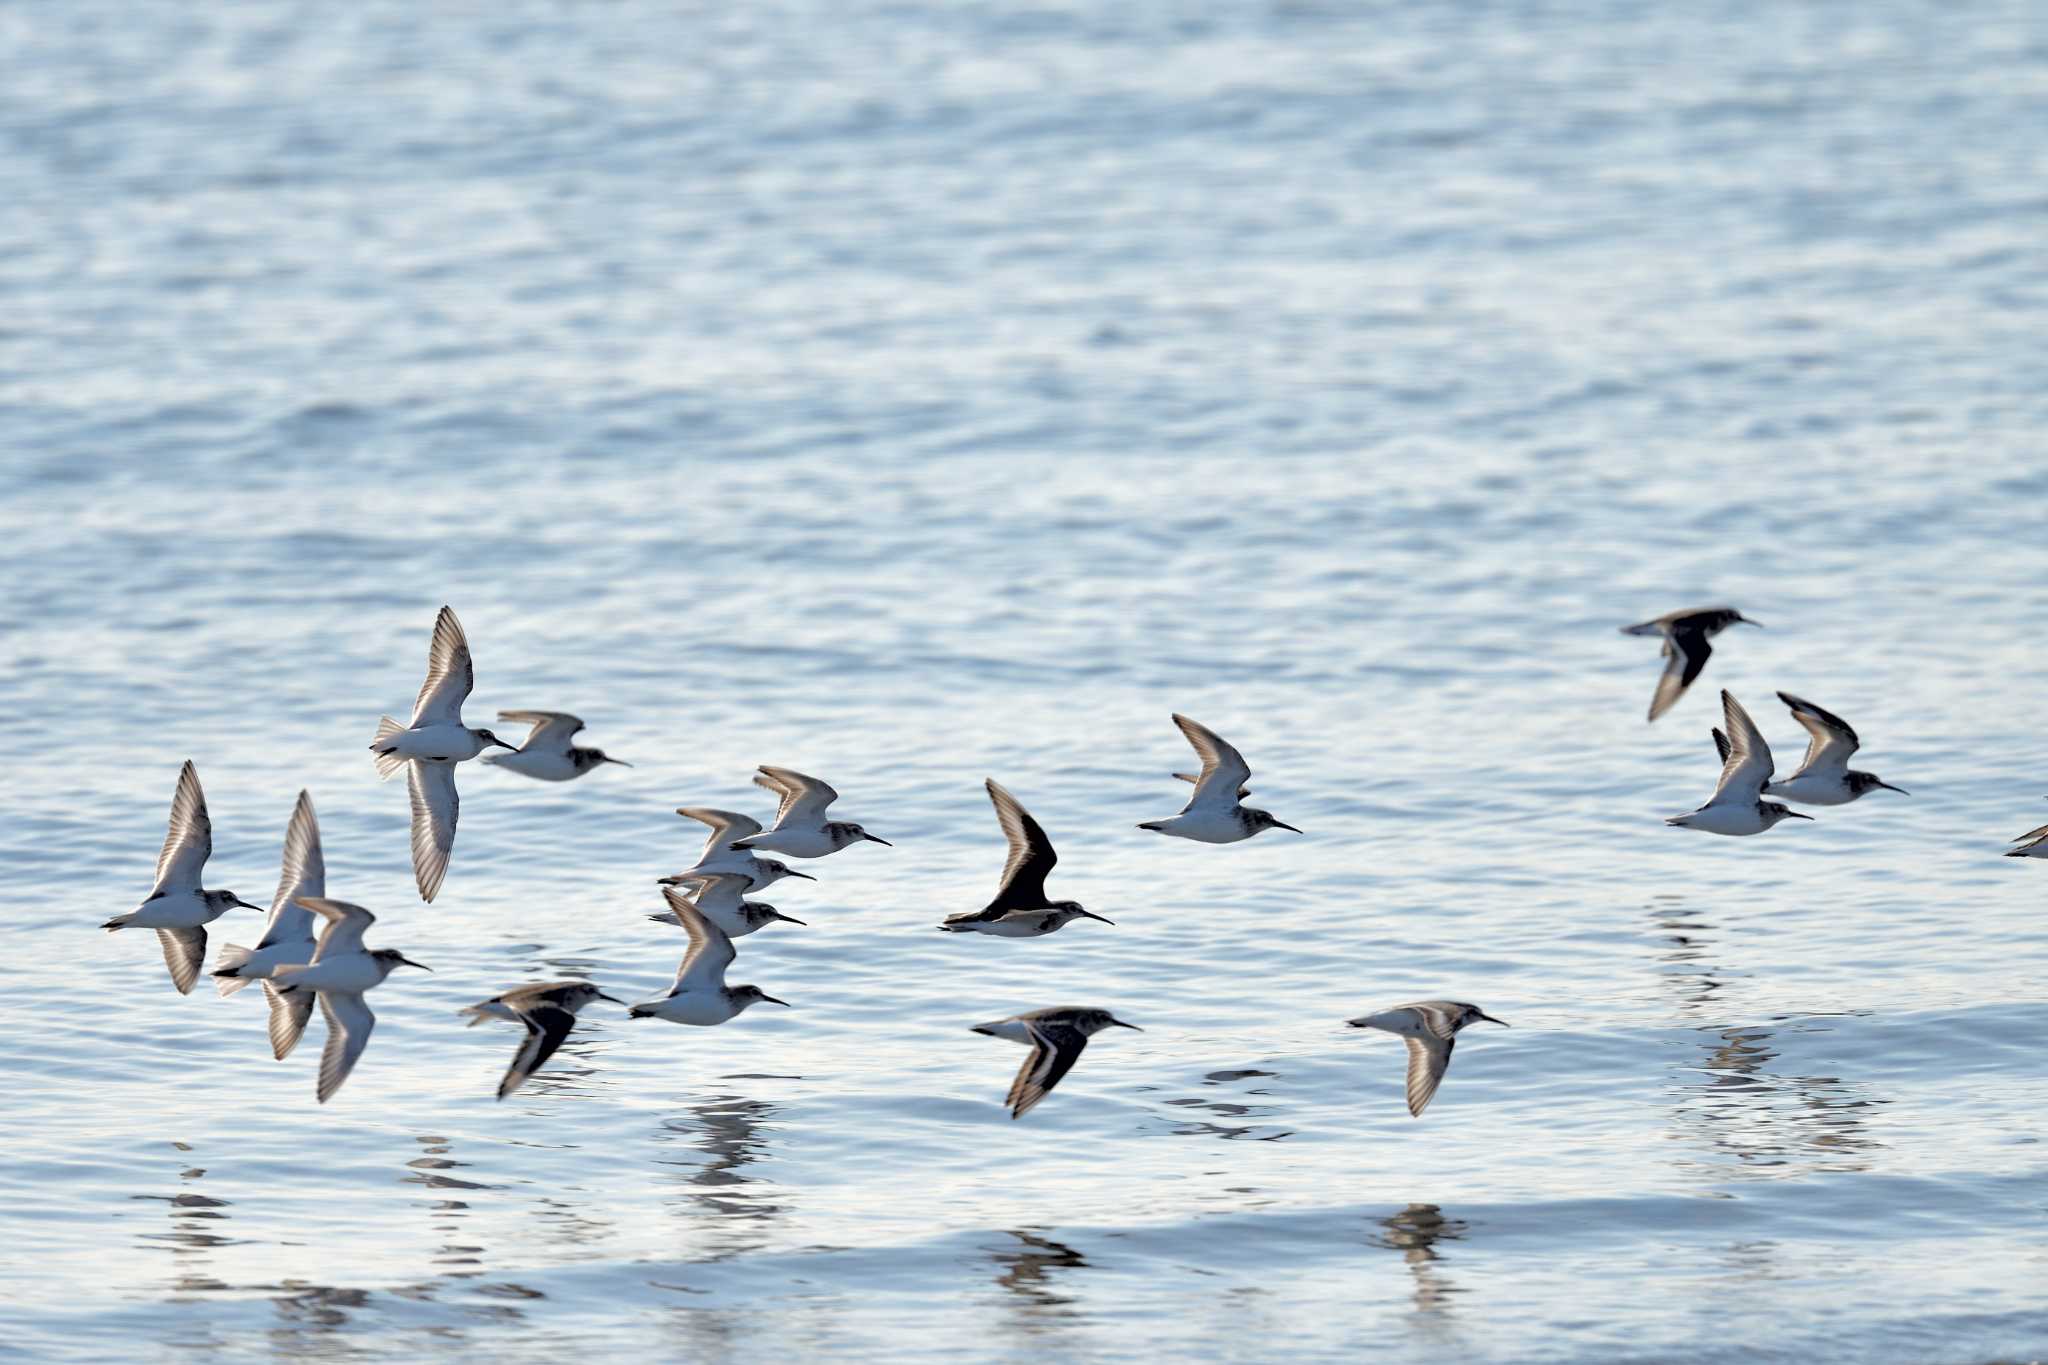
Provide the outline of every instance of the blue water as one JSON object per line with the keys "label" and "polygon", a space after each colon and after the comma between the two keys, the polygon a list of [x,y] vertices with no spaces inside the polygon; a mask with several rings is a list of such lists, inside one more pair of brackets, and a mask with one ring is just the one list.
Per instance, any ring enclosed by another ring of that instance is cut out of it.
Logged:
{"label": "blue water", "polygon": [[[1998,855],[2042,810],[2048,395],[2048,26],[2029,4],[942,5],[913,3],[131,6],[79,1],[0,13],[0,742],[0,865],[12,935],[0,1005],[0,1341],[31,1358],[858,1356],[904,1360],[1992,1361],[2048,1355],[2048,866]],[[431,965],[373,993],[377,1035],[337,1099],[313,1103],[319,1038],[272,1062],[256,997],[176,996],[151,938],[95,928],[145,895],[178,765],[194,759],[217,836],[208,881],[267,902],[295,792],[314,794],[334,893],[380,913],[372,938]],[[696,855],[682,803],[769,810],[747,775],[765,761],[824,775],[878,835],[767,896],[800,919],[744,940],[734,974],[794,1003],[701,1031],[592,1011],[555,1063],[506,1104],[491,1099],[516,1031],[460,1027],[458,1008],[524,981],[584,973],[630,1000],[661,989],[679,953],[653,885]],[[412,892],[403,788],[378,784],[365,749],[378,714],[409,706],[441,603],[461,613],[476,651],[472,709],[565,708],[633,767],[554,787],[469,765],[453,868],[434,906]],[[1805,694],[1854,721],[1889,792],[1741,841],[1664,827],[1711,791],[1716,688],[1744,699],[1788,765],[1804,740],[1771,692]],[[1014,789],[1061,850],[1052,888],[1115,920],[1024,943],[940,936],[931,925],[988,898],[1003,856],[984,777]],[[1242,746],[1261,802],[1308,833],[1207,848],[1133,830],[1181,801],[1179,709]],[[1072,1002],[1128,1018],[1022,1123],[999,1104],[1022,1050],[967,1028],[1012,1011]],[[1429,995],[1473,1000],[1514,1027],[1470,1034],[1426,1117],[1405,1114],[1399,1042],[1342,1028],[1347,1016]],[[1648,727],[1656,648],[1616,626],[1723,599],[1767,624],[1724,637],[1701,685]]]}

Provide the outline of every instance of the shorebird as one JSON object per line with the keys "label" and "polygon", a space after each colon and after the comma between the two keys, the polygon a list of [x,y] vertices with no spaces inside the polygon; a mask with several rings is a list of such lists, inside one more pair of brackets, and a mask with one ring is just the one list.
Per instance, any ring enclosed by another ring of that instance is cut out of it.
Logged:
{"label": "shorebird", "polygon": [[697,863],[684,872],[659,879],[662,884],[675,885],[704,874],[733,872],[748,876],[750,884],[744,890],[759,891],[786,876],[815,881],[813,876],[795,870],[782,862],[735,849],[734,842],[762,831],[760,823],[749,816],[735,812],[711,808],[677,808],[677,815],[706,824],[712,830]]}
{"label": "shorebird", "polygon": [[459,1012],[470,1017],[470,1028],[493,1018],[520,1022],[527,1034],[497,1090],[497,1098],[501,1101],[520,1086],[553,1055],[573,1028],[577,1011],[596,1000],[626,1003],[603,993],[597,986],[581,981],[559,981],[519,987]]}
{"label": "shorebird", "polygon": [[1008,843],[1008,854],[996,896],[983,910],[950,915],[938,928],[951,932],[974,932],[1010,937],[1033,937],[1055,932],[1075,917],[1084,917],[1114,923],[1085,909],[1077,901],[1048,901],[1044,887],[1046,877],[1058,858],[1042,827],[1005,788],[990,778],[984,783]]}
{"label": "shorebird", "polygon": [[1506,1023],[1485,1014],[1477,1006],[1467,1003],[1436,1000],[1409,1004],[1347,1021],[1349,1027],[1377,1029],[1401,1036],[1406,1041],[1409,1057],[1406,1078],[1406,1102],[1411,1115],[1419,1117],[1433,1097],[1448,1067],[1458,1031],[1481,1019],[1506,1027]]}
{"label": "shorebird", "polygon": [[324,861],[318,827],[309,793],[301,790],[289,821],[283,849],[281,877],[262,937],[254,950],[226,943],[217,955],[213,974],[219,994],[224,997],[242,989],[252,980],[262,981],[269,1006],[269,1035],[275,1058],[282,1061],[294,1049],[302,1035],[314,1003],[310,993],[281,994],[269,979],[278,966],[307,963],[315,952],[314,916],[296,902],[300,896],[324,897]]}
{"label": "shorebird", "polygon": [[1138,828],[1208,843],[1230,843],[1248,839],[1269,828],[1303,832],[1259,809],[1242,806],[1242,798],[1250,793],[1247,784],[1251,772],[1240,752],[1206,727],[1176,712],[1172,717],[1203,763],[1199,775],[1176,773],[1174,777],[1195,783],[1195,791],[1181,811],[1169,819],[1139,823]]}
{"label": "shorebird", "polygon": [[711,1026],[728,1022],[752,1004],[763,1001],[787,1007],[789,1003],[768,995],[752,984],[727,987],[724,976],[736,954],[730,937],[686,899],[678,895],[669,899],[690,943],[669,992],[659,999],[632,1004],[629,1018],[657,1018],[684,1024]]}
{"label": "shorebird", "polygon": [[401,766],[407,766],[412,813],[412,854],[421,899],[431,904],[444,879],[460,807],[454,779],[454,763],[474,758],[488,745],[517,749],[485,729],[471,729],[462,724],[461,707],[473,688],[473,665],[464,632],[452,609],[444,605],[438,614],[430,647],[427,676],[418,694],[410,726],[402,726],[389,716],[382,717],[371,747],[379,776],[387,779]]}
{"label": "shorebird", "polygon": [[1754,835],[1769,829],[1784,818],[1812,819],[1779,803],[1760,800],[1762,792],[1771,779],[1774,764],[1767,744],[1746,711],[1725,689],[1721,692],[1726,732],[1716,728],[1713,733],[1724,764],[1719,783],[1708,803],[1692,813],[1668,818],[1667,824],[1730,836]]}
{"label": "shorebird", "polygon": [[204,926],[235,906],[261,910],[227,890],[203,890],[199,882],[212,848],[211,822],[194,765],[188,760],[181,768],[170,814],[168,831],[158,859],[154,886],[149,896],[134,910],[109,919],[100,926],[111,932],[129,928],[155,928],[173,984],[182,995],[190,992],[204,960],[207,938]]}
{"label": "shorebird", "polygon": [[777,920],[803,926],[805,922],[786,915],[767,903],[742,899],[750,879],[743,873],[701,873],[683,875],[675,880],[682,885],[694,885],[697,889],[693,899],[672,885],[664,888],[664,896],[671,907],[669,911],[648,916],[650,921],[675,925],[683,924],[677,902],[687,901],[730,938],[743,937]]}
{"label": "shorebird", "polygon": [[1667,662],[1649,707],[1648,720],[1654,721],[1670,708],[1699,675],[1712,652],[1710,640],[1723,630],[1736,623],[1762,627],[1731,607],[1710,607],[1677,611],[1641,624],[1621,628],[1623,634],[1663,637],[1662,653]]}
{"label": "shorebird", "polygon": [[1829,711],[1783,691],[1776,693],[1811,737],[1801,767],[1790,777],[1764,786],[1764,793],[1804,804],[1844,805],[1877,788],[1906,793],[1869,772],[1849,770],[1848,761],[1860,746],[1857,734],[1848,724]]}
{"label": "shorebird", "polygon": [[858,823],[824,820],[824,812],[838,798],[835,790],[823,781],[785,768],[762,765],[754,778],[755,784],[778,793],[780,801],[774,825],[764,832],[733,840],[732,848],[744,851],[764,850],[802,858],[820,858],[856,842],[869,841],[889,846],[889,842],[866,832]]}
{"label": "shorebird", "polygon": [[323,1105],[342,1085],[360,1057],[376,1022],[363,997],[400,965],[431,970],[391,949],[367,950],[362,943],[363,934],[376,917],[362,906],[320,897],[300,897],[298,905],[327,921],[309,964],[275,967],[271,979],[284,994],[316,993],[328,1031],[316,1085],[316,1100]]}
{"label": "shorebird", "polygon": [[1026,1013],[972,1027],[974,1032],[1025,1044],[1034,1049],[1015,1077],[1004,1102],[1011,1107],[1013,1121],[1035,1107],[1073,1067],[1090,1036],[1113,1025],[1140,1031],[1138,1027],[1114,1018],[1107,1010],[1077,1007],[1055,1007]]}
{"label": "shorebird", "polygon": [[2005,856],[2022,857],[2048,858],[2048,824],[2033,829],[2011,841],[2021,846],[2006,851]]}
{"label": "shorebird", "polygon": [[630,763],[606,755],[601,749],[571,745],[570,739],[585,727],[580,719],[567,713],[519,710],[498,712],[499,722],[532,725],[526,740],[514,753],[484,755],[484,762],[544,781],[557,782],[572,780],[604,764],[632,767]]}

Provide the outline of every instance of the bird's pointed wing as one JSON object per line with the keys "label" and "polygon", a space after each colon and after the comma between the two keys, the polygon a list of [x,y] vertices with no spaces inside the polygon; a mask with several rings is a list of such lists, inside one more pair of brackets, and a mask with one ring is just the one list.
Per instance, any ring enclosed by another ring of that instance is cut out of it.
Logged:
{"label": "bird's pointed wing", "polygon": [[1796,696],[1780,691],[1777,695],[1790,708],[1795,719],[1810,734],[1809,744],[1796,776],[1810,772],[1845,772],[1849,760],[1859,747],[1858,737],[1850,726],[1832,713]]}
{"label": "bird's pointed wing", "polygon": [[500,1085],[497,1098],[502,1099],[517,1089],[554,1054],[574,1026],[575,1016],[571,1011],[552,1005],[542,1004],[522,1011],[520,1017],[528,1032]]}
{"label": "bird's pointed wing", "polygon": [[444,606],[438,613],[429,652],[427,676],[416,699],[411,728],[427,725],[461,725],[461,705],[473,688],[473,665],[463,629],[451,608]]}
{"label": "bird's pointed wing", "polygon": [[1724,689],[1722,695],[1725,733],[1729,748],[1719,782],[1709,804],[1726,802],[1753,803],[1760,799],[1761,788],[1772,779],[1773,761],[1768,745],[1745,709]]}
{"label": "bird's pointed wing", "polygon": [[1020,1068],[1006,1097],[1006,1103],[1011,1106],[1013,1119],[1020,1118],[1039,1103],[1072,1068],[1086,1045],[1087,1035],[1067,1025],[1032,1022],[1029,1027],[1033,1042],[1033,1051]]}
{"label": "bird's pointed wing", "polygon": [[375,916],[362,906],[326,898],[302,897],[299,902],[302,907],[327,922],[318,941],[311,961],[318,962],[329,956],[337,956],[362,950],[364,932],[375,920]]}
{"label": "bird's pointed wing", "polygon": [[564,752],[569,748],[572,737],[585,727],[578,717],[567,713],[525,710],[498,711],[498,720],[510,724],[527,724],[532,727],[521,750]]}
{"label": "bird's pointed wing", "polygon": [[1406,1100],[1411,1115],[1419,1117],[1435,1094],[1447,1069],[1455,1043],[1454,1037],[1440,1037],[1433,1034],[1428,1038],[1407,1036],[1408,1062],[1406,1081]]}
{"label": "bird's pointed wing", "polygon": [[1176,712],[1172,718],[1202,761],[1202,769],[1195,783],[1196,788],[1185,809],[1191,810],[1200,805],[1236,805],[1236,793],[1246,785],[1250,775],[1249,767],[1236,749],[1206,727]]}
{"label": "bird's pointed wing", "polygon": [[750,816],[731,811],[709,808],[679,808],[676,813],[686,818],[704,823],[710,828],[710,835],[700,857],[700,862],[708,860],[717,854],[728,850],[733,842],[762,832],[763,826]]}
{"label": "bird's pointed wing", "polygon": [[754,779],[755,784],[779,793],[780,802],[775,821],[776,829],[792,822],[805,825],[823,822],[825,809],[837,799],[837,793],[832,787],[816,778],[784,768],[762,765]]}
{"label": "bird's pointed wing", "polygon": [[182,994],[188,994],[196,980],[204,959],[207,937],[205,930],[199,927],[175,927],[157,929],[165,960],[176,989]]}
{"label": "bird's pointed wing", "polygon": [[670,994],[723,989],[725,973],[736,955],[731,939],[684,895],[672,887],[664,889],[664,897],[688,936],[689,943]]}
{"label": "bird's pointed wing", "polygon": [[693,901],[707,913],[718,913],[724,911],[737,911],[743,902],[744,893],[752,886],[752,878],[744,873],[697,872],[681,874],[676,881],[678,885],[697,887]]}
{"label": "bird's pointed wing", "polygon": [[375,1024],[375,1018],[360,994],[322,991],[319,999],[328,1034],[321,1059],[316,1089],[316,1100],[323,1104],[340,1088],[360,1058]]}
{"label": "bird's pointed wing", "polygon": [[987,909],[1042,908],[1045,904],[1044,880],[1057,861],[1057,856],[1042,827],[1006,789],[992,779],[987,779],[985,785],[1008,843],[1008,854],[996,896]]}
{"label": "bird's pointed wing", "polygon": [[[1200,780],[1199,775],[1184,773],[1175,773],[1171,775],[1177,780],[1191,784],[1198,784]],[[1240,785],[1237,790],[1237,796],[1240,801],[1251,794],[1251,790],[1248,786]]]}
{"label": "bird's pointed wing", "polygon": [[411,802],[411,847],[418,888],[423,901],[432,903],[445,877],[455,835],[459,806],[453,763],[417,759],[408,765],[408,783]]}
{"label": "bird's pointed wing", "polygon": [[284,941],[298,941],[312,936],[313,916],[296,902],[300,896],[324,897],[324,861],[318,825],[308,791],[300,791],[285,836],[281,876],[258,951]]}
{"label": "bird's pointed wing", "polygon": [[1673,706],[1700,674],[1712,652],[1708,637],[1704,631],[1673,625],[1666,635],[1663,651],[1667,666],[1660,678],[1649,709],[1648,720],[1654,721]]}
{"label": "bird's pointed wing", "polygon": [[181,767],[165,840],[160,852],[153,895],[174,891],[199,890],[203,866],[210,856],[212,845],[211,825],[203,792],[193,764],[188,760]]}
{"label": "bird's pointed wing", "polygon": [[268,1034],[276,1060],[283,1060],[295,1049],[303,1034],[315,1002],[315,992],[302,989],[287,993],[279,990],[268,980],[263,984],[270,1011]]}

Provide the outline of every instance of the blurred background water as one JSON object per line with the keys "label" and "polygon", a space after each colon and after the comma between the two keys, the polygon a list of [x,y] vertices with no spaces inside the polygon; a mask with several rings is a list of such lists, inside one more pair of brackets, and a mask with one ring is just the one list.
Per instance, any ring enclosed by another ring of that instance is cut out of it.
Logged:
{"label": "blurred background water", "polygon": [[[2048,23],[2033,4],[925,4],[118,5],[84,0],[0,9],[0,737],[0,879],[9,889],[0,1295],[7,1348],[44,1358],[861,1354],[899,1359],[1943,1360],[2021,1359],[2048,1345],[2045,868],[1997,853],[2040,818],[2048,388]],[[272,1062],[256,995],[173,994],[153,938],[94,927],[146,895],[177,766],[197,761],[217,831],[209,881],[267,901],[294,793],[314,793],[334,893],[380,912],[372,937],[436,968],[386,984],[367,1057],[333,1104],[312,1102],[319,1038]],[[766,896],[803,920],[744,940],[735,974],[795,1003],[699,1031],[594,1010],[552,1066],[507,1104],[491,1099],[517,1031],[460,1028],[456,1009],[523,981],[583,973],[631,999],[663,987],[681,936],[643,918],[701,841],[676,804],[770,808],[746,777],[762,761],[822,774],[879,835]],[[449,883],[433,907],[412,892],[403,788],[376,782],[365,748],[379,712],[406,714],[440,603],[462,614],[477,657],[473,724],[500,707],[574,710],[625,768],[554,787],[471,765]],[[1863,732],[1867,765],[1904,788],[1744,841],[1665,828],[1711,791],[1716,688],[1745,699],[1788,765],[1804,740],[1771,691],[1809,695]],[[1054,889],[1115,920],[1024,943],[939,936],[931,925],[988,897],[1003,856],[983,777],[1009,784],[1058,842]],[[1183,799],[1180,709],[1245,749],[1261,803],[1306,831],[1218,849],[1138,833]],[[1147,1029],[1100,1039],[1048,1103],[1015,1124],[998,1103],[1023,1052],[968,1025],[1061,1002],[1108,1006]],[[1399,1042],[1342,1029],[1346,1016],[1434,994],[1475,1001],[1515,1026],[1471,1036],[1424,1120],[1403,1111]],[[1724,639],[1699,687],[1650,728],[1656,649],[1616,626],[1723,599],[1768,625]]]}

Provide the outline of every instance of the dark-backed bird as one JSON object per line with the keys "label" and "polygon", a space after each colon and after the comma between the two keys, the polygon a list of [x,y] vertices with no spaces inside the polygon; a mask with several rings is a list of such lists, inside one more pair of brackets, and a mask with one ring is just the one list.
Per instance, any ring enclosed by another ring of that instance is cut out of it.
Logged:
{"label": "dark-backed bird", "polygon": [[1078,916],[1113,923],[1070,900],[1050,901],[1045,892],[1045,879],[1058,858],[1042,827],[1005,788],[990,778],[984,782],[1009,847],[996,897],[982,910],[951,915],[938,927],[951,932],[973,932],[1010,937],[1034,937],[1054,932]]}
{"label": "dark-backed bird", "polygon": [[1730,607],[1711,607],[1680,610],[1644,623],[1621,628],[1623,634],[1663,637],[1662,651],[1666,664],[1648,710],[1648,720],[1654,721],[1671,707],[1700,674],[1712,652],[1709,640],[1734,623],[1762,626]]}
{"label": "dark-backed bird", "polygon": [[522,1023],[527,1033],[496,1093],[499,1100],[514,1092],[555,1053],[574,1026],[577,1011],[596,1000],[606,1000],[616,1004],[626,1003],[603,993],[596,985],[581,981],[559,981],[519,987],[460,1011],[473,1027],[491,1018]]}
{"label": "dark-backed bird", "polygon": [[1139,1031],[1137,1026],[1114,1018],[1108,1010],[1080,1007],[1055,1007],[1025,1013],[973,1027],[974,1032],[1025,1044],[1033,1049],[1015,1077],[1005,1100],[1014,1121],[1037,1105],[1073,1067],[1090,1036],[1114,1025]]}

